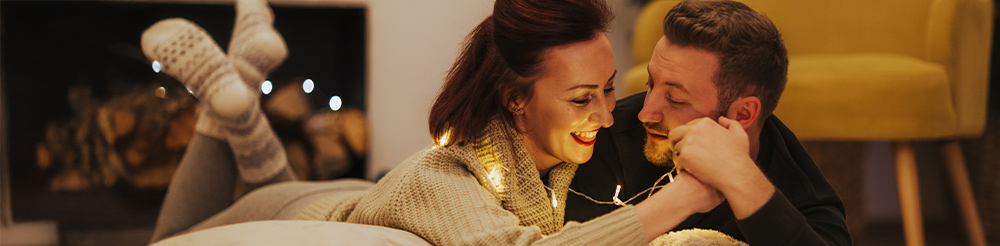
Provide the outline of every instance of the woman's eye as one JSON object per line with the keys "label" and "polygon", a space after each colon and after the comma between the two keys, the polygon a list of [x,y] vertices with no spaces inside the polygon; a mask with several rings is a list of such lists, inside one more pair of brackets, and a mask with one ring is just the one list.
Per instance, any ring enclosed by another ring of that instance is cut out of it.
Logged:
{"label": "woman's eye", "polygon": [[610,93],[614,91],[615,91],[615,87],[611,87],[607,89],[604,89],[604,92],[605,94]]}
{"label": "woman's eye", "polygon": [[577,100],[573,100],[573,103],[580,105],[582,105],[590,102],[590,101],[589,97],[588,99]]}

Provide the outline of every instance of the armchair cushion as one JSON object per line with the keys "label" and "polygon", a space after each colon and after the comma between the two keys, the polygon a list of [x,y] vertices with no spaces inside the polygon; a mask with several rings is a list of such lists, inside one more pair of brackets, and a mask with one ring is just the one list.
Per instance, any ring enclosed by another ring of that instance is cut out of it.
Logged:
{"label": "armchair cushion", "polygon": [[848,53],[850,54],[805,55],[790,57],[789,80],[775,114],[780,116],[799,138],[809,139],[913,139],[942,137],[952,133],[956,125],[947,73],[942,65],[907,56],[884,53]]}
{"label": "armchair cushion", "polygon": [[[781,32],[789,53],[788,83],[775,112],[802,140],[926,140],[953,137],[975,137],[981,134],[985,125],[990,46],[992,37],[993,0],[887,0],[883,1],[843,0],[790,1],[784,0],[741,0],[753,9],[768,16]],[[633,66],[625,76],[624,93],[628,95],[645,91],[646,67],[656,42],[662,35],[662,19],[679,0],[655,0],[648,4],[637,19],[633,36]]]}

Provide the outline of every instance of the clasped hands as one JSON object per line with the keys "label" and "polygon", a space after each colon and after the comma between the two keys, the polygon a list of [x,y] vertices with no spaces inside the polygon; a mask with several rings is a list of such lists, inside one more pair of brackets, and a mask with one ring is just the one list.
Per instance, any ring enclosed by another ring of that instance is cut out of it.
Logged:
{"label": "clasped hands", "polygon": [[680,190],[686,190],[684,199],[688,201],[693,212],[708,212],[720,204],[728,197],[729,191],[738,190],[748,172],[760,172],[756,165],[750,157],[750,148],[748,136],[742,126],[736,121],[721,116],[717,122],[709,118],[702,118],[691,121],[684,125],[673,129],[669,133],[669,138],[673,146],[673,160],[679,171],[677,176],[672,184],[677,185]]}

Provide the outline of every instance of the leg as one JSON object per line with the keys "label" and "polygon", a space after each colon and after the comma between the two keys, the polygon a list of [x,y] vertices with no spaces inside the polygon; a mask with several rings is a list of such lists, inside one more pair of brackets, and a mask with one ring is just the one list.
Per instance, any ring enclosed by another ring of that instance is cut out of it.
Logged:
{"label": "leg", "polygon": [[[159,215],[153,237],[154,242],[183,231],[219,213],[232,205],[234,188],[238,178],[233,154],[226,142],[199,134],[195,134],[171,181]],[[249,190],[268,185],[293,180],[291,170],[286,167],[285,171],[265,182],[247,185]]]}
{"label": "leg", "polygon": [[200,101],[202,110],[196,125],[196,131],[205,135],[225,140],[232,148],[237,168],[242,179],[249,183],[258,183],[265,182],[282,172],[287,165],[287,161],[284,150],[260,109],[257,91],[249,87],[218,46],[204,30],[194,24],[182,19],[169,19],[158,22],[144,32],[141,39],[143,52],[148,58],[161,62],[163,72],[172,76],[184,84]]}
{"label": "leg", "polygon": [[924,240],[918,182],[915,155],[912,144],[905,142],[897,142],[895,145],[898,182],[905,236],[907,245],[914,246],[920,246],[924,245]]}
{"label": "leg", "polygon": [[957,141],[950,141],[945,144],[944,149],[947,167],[959,207],[963,217],[968,236],[970,241],[970,245],[983,246],[987,244],[971,185],[959,142]]}
{"label": "leg", "polygon": [[300,212],[318,200],[332,196],[363,192],[372,186],[373,182],[362,180],[338,180],[322,182],[306,182],[298,181],[278,183],[266,186],[249,193],[227,208],[196,224],[172,234],[154,238],[154,242],[168,237],[215,227],[246,222],[268,220],[291,220],[296,219]]}
{"label": "leg", "polygon": [[184,230],[206,219],[228,207],[232,202],[233,191],[237,178],[232,152],[224,141],[207,137],[196,133],[192,139],[169,185],[166,196],[157,221],[153,236],[154,242]]}

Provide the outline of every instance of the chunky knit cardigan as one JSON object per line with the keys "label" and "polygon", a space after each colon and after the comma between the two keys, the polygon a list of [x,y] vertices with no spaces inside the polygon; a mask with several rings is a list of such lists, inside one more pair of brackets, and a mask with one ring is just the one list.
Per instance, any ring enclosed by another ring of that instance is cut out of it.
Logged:
{"label": "chunky knit cardigan", "polygon": [[510,126],[494,119],[484,131],[484,136],[468,143],[442,147],[431,147],[415,154],[391,171],[370,190],[352,194],[342,194],[323,199],[302,212],[299,219],[337,221],[384,226],[409,231],[436,245],[646,245],[641,223],[633,207],[629,205],[584,223],[572,222],[564,224],[565,198],[578,164],[562,163],[549,170],[548,185],[544,183],[518,135]]}

